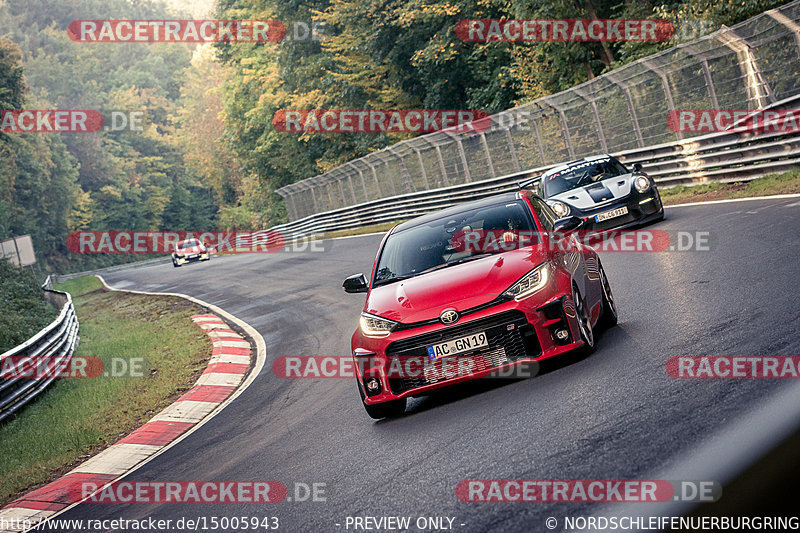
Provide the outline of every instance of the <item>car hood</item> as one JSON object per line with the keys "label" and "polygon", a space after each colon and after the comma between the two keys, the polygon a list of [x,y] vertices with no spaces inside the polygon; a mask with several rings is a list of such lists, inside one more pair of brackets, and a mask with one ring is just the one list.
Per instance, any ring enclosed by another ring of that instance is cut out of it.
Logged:
{"label": "car hood", "polygon": [[492,301],[528,272],[544,261],[543,244],[501,253],[434,271],[404,280],[373,288],[368,295],[365,307],[367,312],[389,319],[405,323],[415,322],[438,318],[443,310],[451,308],[461,311]]}
{"label": "car hood", "polygon": [[628,196],[631,192],[632,178],[632,174],[625,174],[609,178],[558,194],[547,199],[550,200],[559,200],[581,210],[589,210],[593,209],[599,205]]}

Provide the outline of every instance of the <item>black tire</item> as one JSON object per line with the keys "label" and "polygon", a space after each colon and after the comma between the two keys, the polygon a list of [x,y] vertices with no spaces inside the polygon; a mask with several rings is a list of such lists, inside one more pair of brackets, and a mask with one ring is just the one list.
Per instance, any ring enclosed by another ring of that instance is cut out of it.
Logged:
{"label": "black tire", "polygon": [[595,348],[595,338],[591,323],[591,319],[589,315],[589,311],[582,296],[576,285],[573,285],[573,299],[575,306],[576,317],[579,325],[579,331],[580,337],[584,342],[583,353],[588,355],[594,352]]}
{"label": "black tire", "polygon": [[406,398],[377,404],[369,405],[363,402],[365,397],[360,385],[357,382],[357,387],[362,400],[362,404],[370,417],[374,419],[380,419],[392,417],[396,417],[402,415],[405,411],[407,400]]}
{"label": "black tire", "polygon": [[606,275],[601,263],[598,261],[598,267],[603,298],[602,301],[602,308],[601,323],[603,327],[608,328],[616,326],[618,322],[618,315],[612,291]]}
{"label": "black tire", "polygon": [[181,265],[178,263],[173,259],[172,261],[173,267],[177,268],[178,267]]}

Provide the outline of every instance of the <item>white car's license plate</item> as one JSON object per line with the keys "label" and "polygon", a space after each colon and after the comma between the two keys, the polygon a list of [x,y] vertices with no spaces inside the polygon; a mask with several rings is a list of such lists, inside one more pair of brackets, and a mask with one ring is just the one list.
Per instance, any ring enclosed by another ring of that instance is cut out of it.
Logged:
{"label": "white car's license plate", "polygon": [[453,340],[427,347],[429,357],[433,360],[473,350],[477,348],[488,346],[488,340],[485,332],[480,332]]}
{"label": "white car's license plate", "polygon": [[627,214],[628,212],[628,207],[622,207],[620,208],[614,209],[606,212],[595,215],[595,222],[599,222]]}

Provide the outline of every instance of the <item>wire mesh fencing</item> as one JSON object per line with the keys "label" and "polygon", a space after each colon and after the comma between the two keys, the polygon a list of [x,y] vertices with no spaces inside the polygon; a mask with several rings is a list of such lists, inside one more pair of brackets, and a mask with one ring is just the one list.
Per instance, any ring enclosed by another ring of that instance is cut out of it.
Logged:
{"label": "wire mesh fencing", "polygon": [[493,179],[527,169],[545,167],[599,153],[618,153],[683,140],[702,134],[668,127],[670,113],[684,109],[718,109],[759,110],[800,94],[800,0],[794,1],[729,28],[725,26],[710,34],[624,66],[568,90],[492,115],[486,128],[467,132],[442,130],[403,141],[310,178],[286,186],[276,191],[284,200],[290,221],[383,198]]}

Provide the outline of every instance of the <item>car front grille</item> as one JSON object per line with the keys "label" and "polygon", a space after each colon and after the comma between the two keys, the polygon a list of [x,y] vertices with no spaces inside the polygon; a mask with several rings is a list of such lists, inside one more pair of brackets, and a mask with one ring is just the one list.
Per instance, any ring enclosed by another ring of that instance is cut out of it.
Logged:
{"label": "car front grille", "polygon": [[[453,379],[457,376],[442,371],[442,360],[429,361],[427,347],[432,345],[481,332],[486,332],[488,345],[475,351],[459,354],[448,358],[452,369],[458,368],[453,359],[460,361],[466,359],[471,374],[496,367],[528,357],[536,357],[542,352],[534,329],[521,311],[513,310],[488,317],[452,326],[428,333],[393,342],[388,346],[386,351],[390,369],[389,384],[393,393],[397,394],[427,385]],[[391,373],[392,368],[408,368],[406,363],[410,357],[418,361],[426,361],[427,372],[415,372],[411,375],[396,376]]]}

